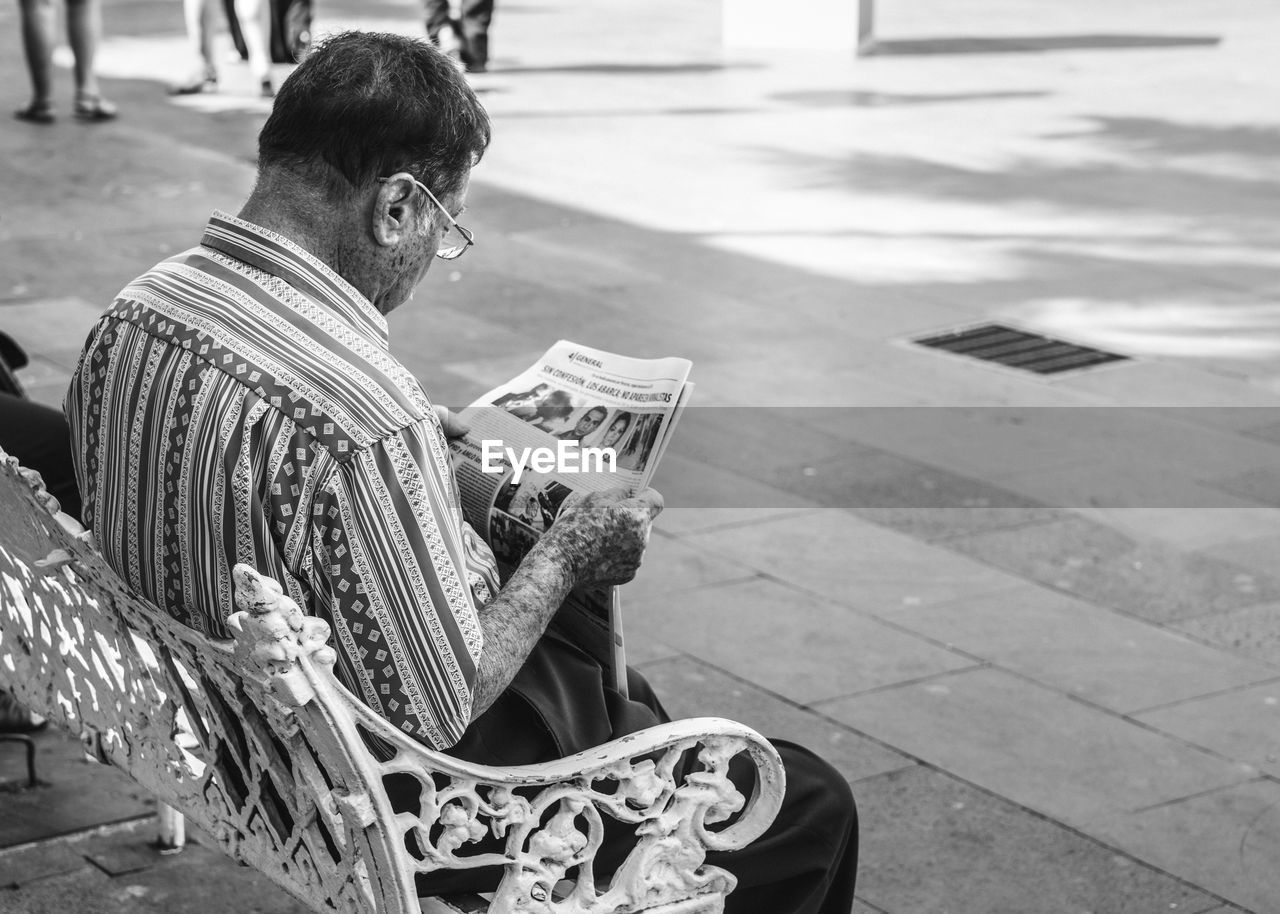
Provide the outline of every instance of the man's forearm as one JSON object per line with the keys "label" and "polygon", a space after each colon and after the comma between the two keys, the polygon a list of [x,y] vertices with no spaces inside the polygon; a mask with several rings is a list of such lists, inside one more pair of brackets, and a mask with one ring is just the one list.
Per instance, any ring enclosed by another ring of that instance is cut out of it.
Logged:
{"label": "man's forearm", "polygon": [[473,690],[472,721],[487,710],[512,680],[545,630],[551,618],[576,583],[576,576],[561,537],[554,535],[554,530],[548,532],[528,554],[500,592],[480,613],[479,619],[484,636],[484,645]]}
{"label": "man's forearm", "polygon": [[661,495],[647,488],[631,498],[620,489],[592,493],[561,514],[528,554],[497,597],[479,613],[485,641],[473,690],[471,721],[487,710],[514,678],[564,599],[577,584],[621,584],[633,579],[644,551],[652,520],[662,508]]}

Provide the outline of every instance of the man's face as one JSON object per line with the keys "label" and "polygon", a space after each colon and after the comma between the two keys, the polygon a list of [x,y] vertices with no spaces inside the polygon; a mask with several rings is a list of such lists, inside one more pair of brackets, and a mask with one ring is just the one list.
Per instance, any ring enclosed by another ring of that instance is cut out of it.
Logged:
{"label": "man's face", "polygon": [[597,408],[593,408],[579,418],[573,432],[580,437],[585,436],[591,433],[601,425],[608,411]]}
{"label": "man's face", "polygon": [[[422,282],[431,266],[445,236],[449,232],[450,222],[431,199],[423,191],[417,191],[417,210],[413,223],[406,231],[404,237],[391,256],[388,271],[391,275],[392,288],[386,299],[394,303],[388,311],[413,298],[417,286]],[[464,210],[469,181],[469,177],[463,180],[461,189],[456,193],[438,197],[441,205],[455,218]]]}

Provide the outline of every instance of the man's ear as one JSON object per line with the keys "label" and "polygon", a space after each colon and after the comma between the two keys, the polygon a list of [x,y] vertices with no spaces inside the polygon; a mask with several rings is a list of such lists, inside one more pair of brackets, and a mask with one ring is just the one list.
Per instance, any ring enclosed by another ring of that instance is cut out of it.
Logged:
{"label": "man's ear", "polygon": [[382,246],[394,246],[400,243],[412,229],[417,216],[418,206],[415,181],[407,173],[401,172],[382,180],[378,184],[371,217],[371,230],[375,242]]}

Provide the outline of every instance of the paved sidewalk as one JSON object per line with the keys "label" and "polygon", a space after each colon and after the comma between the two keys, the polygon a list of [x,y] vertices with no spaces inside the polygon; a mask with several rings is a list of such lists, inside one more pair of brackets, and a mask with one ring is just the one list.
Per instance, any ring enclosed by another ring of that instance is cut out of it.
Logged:
{"label": "paved sidewalk", "polygon": [[[883,0],[880,55],[721,50],[713,0],[615,0],[606,6],[512,0],[494,18],[494,71],[474,79],[494,119],[494,144],[475,173],[468,215],[479,244],[463,261],[435,267],[415,302],[392,317],[396,350],[440,402],[462,405],[563,337],[639,355],[691,357],[699,391],[657,479],[669,502],[639,578],[623,593],[632,654],[677,714],[720,714],[819,749],[853,781],[863,821],[858,914],[1272,913],[1280,909],[1280,510],[1280,195],[1280,73],[1272,63],[1276,14],[1245,0],[1082,0],[1065,5]],[[119,286],[162,256],[192,244],[212,207],[234,208],[252,184],[253,139],[266,113],[241,66],[227,64],[223,94],[173,102],[161,88],[184,70],[180,9],[169,0],[106,0],[105,86],[124,111],[118,124],[0,128],[0,323],[36,355],[26,380],[38,398],[57,404],[87,327]],[[173,858],[140,856],[147,802],[113,771],[83,765],[60,736],[41,737],[47,787],[16,793],[17,753],[0,746],[0,887],[0,911],[292,911],[277,890],[199,847]],[[911,338],[991,319],[1132,357],[1091,371],[1047,378],[919,347]],[[418,30],[414,0],[324,0],[318,26]],[[15,52],[0,58],[10,108],[23,103],[15,7],[0,7]],[[219,888],[176,908],[172,891],[198,874]]]}

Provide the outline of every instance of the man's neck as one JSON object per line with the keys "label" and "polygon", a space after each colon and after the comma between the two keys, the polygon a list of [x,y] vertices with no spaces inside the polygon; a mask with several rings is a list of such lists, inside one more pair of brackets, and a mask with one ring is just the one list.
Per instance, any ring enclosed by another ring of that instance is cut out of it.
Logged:
{"label": "man's neck", "polygon": [[357,251],[358,227],[349,224],[349,215],[317,196],[311,198],[299,195],[297,185],[292,185],[292,192],[283,192],[279,181],[261,174],[259,181],[238,214],[239,218],[282,236],[322,262],[349,283],[376,307],[380,296],[380,289],[368,258]]}

